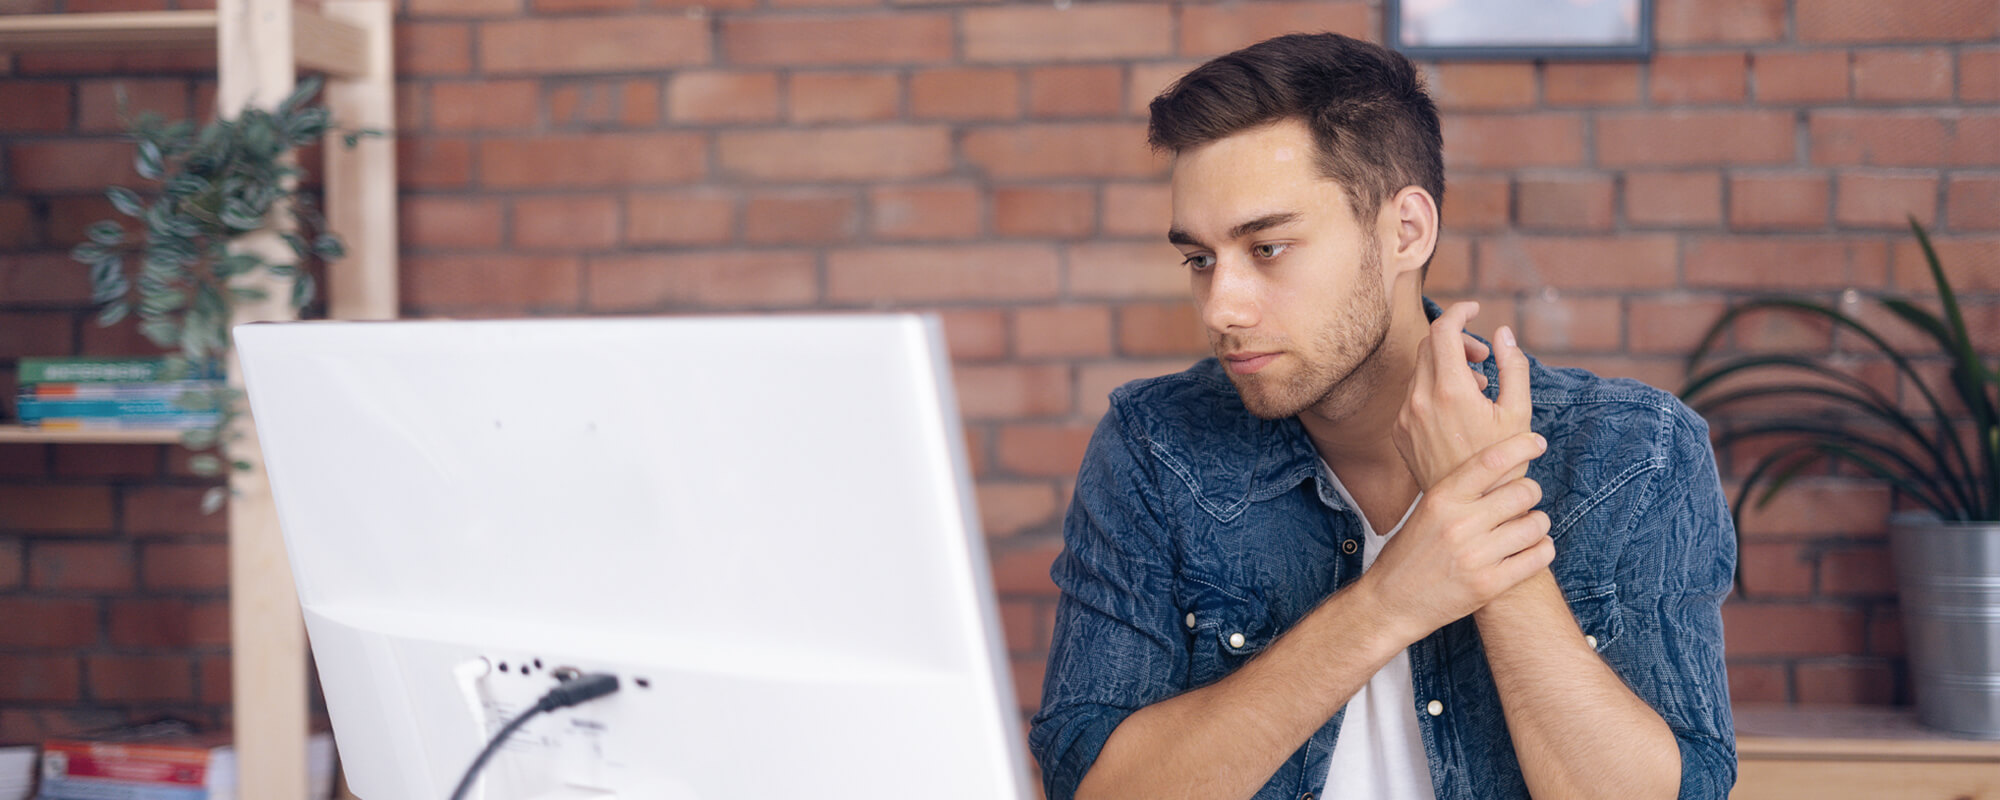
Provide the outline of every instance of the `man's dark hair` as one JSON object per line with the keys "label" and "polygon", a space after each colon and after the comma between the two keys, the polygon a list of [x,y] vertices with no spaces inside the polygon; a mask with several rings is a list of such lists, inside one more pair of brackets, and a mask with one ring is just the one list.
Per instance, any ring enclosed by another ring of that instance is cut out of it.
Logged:
{"label": "man's dark hair", "polygon": [[1428,191],[1441,208],[1445,192],[1438,111],[1416,67],[1407,57],[1387,48],[1337,33],[1283,35],[1214,59],[1187,73],[1151,102],[1148,138],[1153,148],[1177,154],[1260,125],[1296,118],[1310,128],[1316,144],[1316,160],[1323,175],[1342,185],[1359,221],[1368,225],[1383,203],[1404,187],[1415,185]]}

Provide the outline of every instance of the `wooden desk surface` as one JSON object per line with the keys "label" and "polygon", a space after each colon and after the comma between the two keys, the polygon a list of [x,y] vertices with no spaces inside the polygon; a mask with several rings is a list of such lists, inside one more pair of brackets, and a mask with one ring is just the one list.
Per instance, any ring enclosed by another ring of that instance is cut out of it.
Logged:
{"label": "wooden desk surface", "polygon": [[1918,725],[1912,709],[1899,707],[1792,707],[1745,705],[1734,708],[1739,760],[1739,776],[1733,800],[2000,800],[2000,742],[1957,738]]}

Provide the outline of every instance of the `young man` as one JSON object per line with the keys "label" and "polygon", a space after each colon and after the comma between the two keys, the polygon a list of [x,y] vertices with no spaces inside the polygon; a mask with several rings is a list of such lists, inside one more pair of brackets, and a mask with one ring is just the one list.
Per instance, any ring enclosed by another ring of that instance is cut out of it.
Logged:
{"label": "young man", "polygon": [[1541,364],[1525,356],[1504,327],[1492,347],[1463,333],[1472,303],[1441,312],[1420,291],[1438,235],[1442,176],[1438,115],[1409,60],[1376,45],[1329,34],[1277,38],[1201,65],[1152,103],[1151,142],[1174,155],[1172,231],[1215,355],[1180,374],[1136,382],[1117,390],[1084,458],[1053,576],[1062,590],[1041,710],[1030,735],[1051,798],[1725,798],[1736,773],[1719,615],[1736,553],[1704,421],[1664,391]]}

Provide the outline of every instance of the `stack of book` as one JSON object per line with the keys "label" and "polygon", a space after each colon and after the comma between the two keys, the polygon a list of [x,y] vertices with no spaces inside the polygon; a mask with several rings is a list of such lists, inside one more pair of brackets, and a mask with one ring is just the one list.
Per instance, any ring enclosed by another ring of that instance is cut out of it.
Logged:
{"label": "stack of book", "polygon": [[[237,800],[237,760],[226,734],[184,735],[150,726],[105,737],[50,740],[43,745],[40,786],[36,800]],[[310,738],[307,750],[309,797],[321,800],[332,797],[334,778],[334,748],[329,734],[317,733]]]}
{"label": "stack of book", "polygon": [[17,413],[23,426],[48,430],[135,429],[183,430],[215,426],[220,419],[212,398],[223,383],[216,369],[203,369],[187,375],[169,376],[167,362],[164,358],[72,358],[23,358],[19,364]]}

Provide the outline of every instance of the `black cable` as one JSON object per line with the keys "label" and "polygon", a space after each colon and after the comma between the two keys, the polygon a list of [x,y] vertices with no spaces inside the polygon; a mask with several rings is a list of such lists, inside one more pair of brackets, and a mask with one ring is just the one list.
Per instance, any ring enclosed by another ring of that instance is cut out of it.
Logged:
{"label": "black cable", "polygon": [[538,714],[575,705],[616,692],[619,686],[616,676],[605,673],[589,673],[560,683],[537,701],[536,705],[508,723],[490,741],[468,768],[450,799],[462,800],[487,762],[505,741],[528,721]]}

